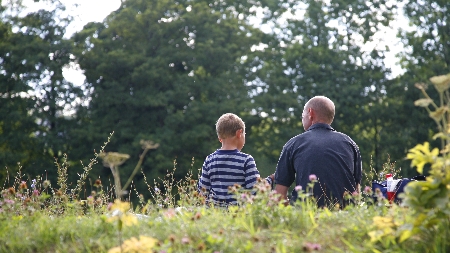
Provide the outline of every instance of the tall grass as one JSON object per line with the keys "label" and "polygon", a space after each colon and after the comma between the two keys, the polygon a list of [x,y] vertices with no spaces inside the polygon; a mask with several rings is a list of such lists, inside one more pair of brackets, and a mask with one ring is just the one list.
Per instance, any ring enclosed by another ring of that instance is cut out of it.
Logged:
{"label": "tall grass", "polygon": [[[357,196],[353,196],[355,204],[344,209],[318,209],[307,192],[299,192],[302,200],[293,205],[288,206],[278,203],[278,198],[263,179],[255,186],[256,195],[236,187],[232,190],[241,204],[224,209],[205,205],[205,201],[197,192],[195,178],[198,172],[191,170],[183,179],[176,181],[173,176],[177,164],[163,178],[147,184],[152,198],[146,199],[134,188],[132,192],[141,198],[139,204],[133,206],[129,203],[119,201],[113,205],[115,194],[105,193],[100,181],[93,184],[97,186],[95,193],[83,200],[65,192],[74,192],[67,185],[66,163],[62,161],[58,166],[58,180],[55,186],[46,181],[25,179],[20,172],[15,176],[12,185],[3,187],[1,199],[0,222],[0,252],[263,252],[420,252],[442,252],[442,249],[448,249],[448,231],[441,227],[427,232],[436,236],[433,242],[424,242],[421,233],[401,243],[397,240],[372,240],[371,233],[378,231],[380,224],[373,221],[375,217],[395,217],[399,222],[410,215],[410,210],[397,205],[390,206],[383,198],[375,204],[369,191]],[[386,222],[385,229],[395,230]]]}

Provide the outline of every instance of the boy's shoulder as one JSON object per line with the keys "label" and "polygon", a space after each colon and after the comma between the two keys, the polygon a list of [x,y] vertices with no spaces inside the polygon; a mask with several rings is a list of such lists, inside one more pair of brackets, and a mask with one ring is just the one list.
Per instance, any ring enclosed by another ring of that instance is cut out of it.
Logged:
{"label": "boy's shoulder", "polygon": [[249,154],[242,152],[236,149],[232,150],[227,150],[217,149],[217,150],[206,157],[206,161],[207,160],[217,157],[234,156],[244,158],[249,158],[253,159],[253,157]]}

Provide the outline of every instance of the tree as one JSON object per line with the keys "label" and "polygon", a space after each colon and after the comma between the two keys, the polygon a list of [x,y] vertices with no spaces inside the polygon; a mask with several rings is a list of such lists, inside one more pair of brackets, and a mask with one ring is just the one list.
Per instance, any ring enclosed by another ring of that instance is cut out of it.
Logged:
{"label": "tree", "polygon": [[70,17],[62,17],[61,12],[65,7],[55,0],[52,10],[39,10],[22,17],[18,15],[19,11],[6,10],[3,20],[1,55],[2,63],[2,95],[2,109],[7,111],[2,114],[6,118],[0,120],[2,123],[1,138],[4,138],[5,152],[2,152],[5,157],[3,166],[10,166],[21,161],[28,176],[35,176],[42,173],[44,169],[51,172],[53,168],[56,173],[48,173],[52,179],[57,177],[53,159],[60,157],[68,151],[68,134],[70,126],[70,120],[65,114],[78,95],[78,89],[63,79],[62,70],[70,61],[71,45],[67,39],[63,38],[66,27],[70,21]]}
{"label": "tree", "polygon": [[[406,157],[408,150],[418,144],[426,141],[432,142],[435,147],[440,144],[431,138],[438,130],[429,116],[425,114],[414,105],[414,101],[418,100],[421,96],[421,91],[413,86],[417,83],[431,84],[428,79],[430,77],[450,73],[450,46],[450,27],[448,23],[450,15],[449,13],[450,5],[449,1],[427,1],[405,1],[403,10],[410,23],[411,27],[407,28],[405,27],[400,30],[399,35],[406,50],[400,54],[402,67],[407,71],[403,75],[397,78],[387,90],[390,105],[389,110],[396,113],[387,115],[386,119],[392,123],[386,132],[392,135],[392,139],[396,140],[397,145],[392,145],[392,148],[398,156]],[[417,173],[410,166],[409,161],[400,161],[401,167],[409,169],[403,172],[403,176],[413,176]],[[437,93],[430,92],[430,96],[438,101]]]}
{"label": "tree", "polygon": [[332,125],[335,129],[351,136],[360,147],[363,156],[365,168],[369,167],[371,156],[379,161],[388,149],[380,150],[383,144],[380,138],[380,130],[383,126],[383,119],[377,114],[385,107],[386,87],[389,83],[386,76],[389,72],[382,63],[386,49],[374,49],[367,52],[362,50],[363,44],[372,40],[377,28],[387,26],[392,18],[392,9],[387,1],[370,2],[366,1],[308,1],[294,2],[286,11],[287,22],[275,23],[273,30],[276,36],[266,42],[263,50],[254,52],[257,56],[248,78],[251,82],[255,95],[253,108],[260,117],[260,125],[255,128],[257,137],[266,136],[255,143],[274,165],[283,145],[288,139],[301,132],[301,115],[305,102],[315,95],[325,95],[335,102],[337,114]]}
{"label": "tree", "polygon": [[[85,156],[99,145],[108,133],[114,131],[111,143],[107,145],[107,150],[128,154],[132,157],[120,167],[121,178],[126,178],[131,172],[142,149],[139,144],[141,140],[151,140],[160,144],[159,148],[148,153],[142,167],[145,173],[151,178],[164,177],[166,171],[172,169],[176,159],[177,165],[177,177],[184,176],[195,158],[194,175],[206,156],[220,146],[215,133],[214,124],[221,114],[228,112],[242,113],[249,105],[247,98],[249,88],[244,85],[241,70],[243,64],[241,60],[259,40],[261,32],[247,24],[245,19],[240,19],[237,10],[200,1],[157,1],[129,0],[123,2],[121,7],[106,18],[103,23],[90,23],[80,32],[73,37],[77,60],[86,75],[86,90],[91,90],[91,100],[84,113],[78,115],[79,135],[82,136],[77,145],[80,149],[77,157]],[[107,169],[96,173],[107,176]],[[138,188],[141,192],[145,186],[138,183]],[[136,178],[135,183],[141,180],[141,176]]]}

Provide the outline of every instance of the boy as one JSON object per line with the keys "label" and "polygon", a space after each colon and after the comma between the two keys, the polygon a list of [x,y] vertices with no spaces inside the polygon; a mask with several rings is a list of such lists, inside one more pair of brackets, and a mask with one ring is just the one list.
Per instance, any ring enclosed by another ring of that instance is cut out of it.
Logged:
{"label": "boy", "polygon": [[[225,206],[237,204],[236,199],[228,191],[230,186],[237,184],[245,189],[252,189],[260,176],[259,171],[257,170],[255,162],[252,156],[241,152],[245,142],[245,125],[241,118],[234,114],[230,113],[226,113],[219,118],[216,124],[216,130],[219,140],[222,144],[222,147],[211,154],[206,158],[202,167],[202,172],[198,184],[198,191],[204,195],[207,199],[207,203],[212,203],[217,206]],[[273,174],[265,179],[272,185],[274,175]]]}

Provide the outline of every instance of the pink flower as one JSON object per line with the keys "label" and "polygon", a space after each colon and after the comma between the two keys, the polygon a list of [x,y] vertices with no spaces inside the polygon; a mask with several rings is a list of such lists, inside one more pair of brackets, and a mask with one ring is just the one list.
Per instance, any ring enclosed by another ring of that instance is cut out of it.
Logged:
{"label": "pink flower", "polygon": [[6,204],[11,205],[15,203],[14,201],[9,199],[5,199],[4,202]]}
{"label": "pink flower", "polygon": [[166,218],[170,218],[169,219],[174,217],[176,216],[176,212],[175,209],[171,208],[169,208],[165,213],[164,211],[164,215]]}
{"label": "pink flower", "polygon": [[370,194],[372,191],[371,187],[367,186],[365,186],[364,191],[366,193]]}
{"label": "pink flower", "polygon": [[33,189],[32,195],[35,196],[39,196],[39,191],[35,189],[34,191]]}
{"label": "pink flower", "polygon": [[181,241],[183,244],[189,244],[190,242],[189,238],[187,237],[183,237]]}
{"label": "pink flower", "polygon": [[295,187],[295,191],[299,192],[300,191],[302,190],[302,186],[300,185],[298,185]]}
{"label": "pink flower", "polygon": [[321,245],[316,243],[305,242],[303,246],[303,250],[308,252],[316,250],[321,250]]}
{"label": "pink flower", "polygon": [[309,174],[309,180],[312,181],[316,181],[317,180],[317,176],[315,174],[311,174],[310,176]]}
{"label": "pink flower", "polygon": [[359,193],[355,191],[352,193],[352,197],[353,196],[355,197],[359,195]]}

